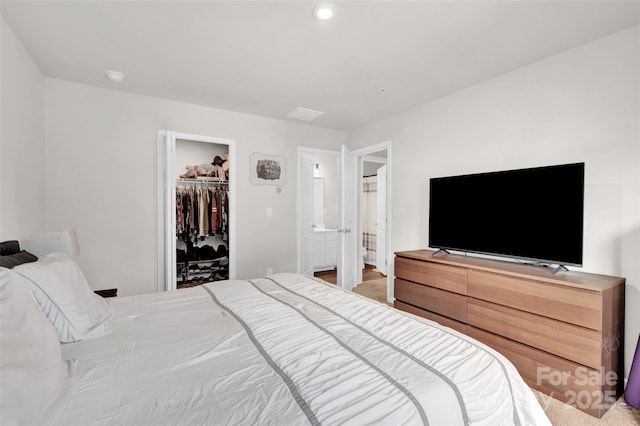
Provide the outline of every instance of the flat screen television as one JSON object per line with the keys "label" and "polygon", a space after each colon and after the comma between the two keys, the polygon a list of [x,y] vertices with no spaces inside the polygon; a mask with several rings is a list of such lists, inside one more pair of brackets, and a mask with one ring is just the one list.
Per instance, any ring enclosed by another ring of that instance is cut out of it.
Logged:
{"label": "flat screen television", "polygon": [[429,199],[429,246],[433,248],[493,255],[551,264],[582,266],[584,189],[584,163],[569,164],[445,177],[430,178]]}

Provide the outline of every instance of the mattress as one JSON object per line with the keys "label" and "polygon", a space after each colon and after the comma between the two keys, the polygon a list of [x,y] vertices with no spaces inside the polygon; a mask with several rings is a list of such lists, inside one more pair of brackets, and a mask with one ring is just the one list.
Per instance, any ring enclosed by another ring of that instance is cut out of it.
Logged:
{"label": "mattress", "polygon": [[77,378],[61,412],[50,424],[65,425],[305,425],[310,424],[333,425],[546,425],[551,424],[533,395],[510,362],[490,348],[460,333],[306,276],[289,273],[251,280],[230,280],[169,292],[109,299],[115,312],[112,322],[113,333],[101,337],[63,345],[63,357],[77,359]]}

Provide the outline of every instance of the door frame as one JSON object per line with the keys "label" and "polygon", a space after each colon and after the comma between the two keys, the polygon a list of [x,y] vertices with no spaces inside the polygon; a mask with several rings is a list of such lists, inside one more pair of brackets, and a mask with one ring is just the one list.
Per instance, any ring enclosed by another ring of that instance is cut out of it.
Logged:
{"label": "door frame", "polygon": [[228,206],[229,234],[229,279],[236,279],[236,236],[237,232],[236,197],[237,192],[236,165],[236,143],[234,139],[207,136],[159,129],[157,135],[157,276],[157,292],[176,290],[176,255],[175,232],[176,227],[175,204],[176,179],[174,175],[175,165],[175,145],[177,140],[184,140],[222,145],[227,145],[229,156],[229,202]]}

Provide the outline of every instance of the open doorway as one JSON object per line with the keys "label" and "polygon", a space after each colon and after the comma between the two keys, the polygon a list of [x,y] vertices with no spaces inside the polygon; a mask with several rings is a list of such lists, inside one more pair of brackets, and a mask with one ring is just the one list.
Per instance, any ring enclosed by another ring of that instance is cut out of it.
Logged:
{"label": "open doorway", "polygon": [[382,302],[387,302],[387,272],[388,254],[386,249],[387,201],[387,149],[361,156],[359,169],[361,177],[359,205],[361,253],[361,267],[359,271],[359,284],[353,291]]}
{"label": "open doorway", "polygon": [[[368,298],[372,292],[378,295],[374,299],[389,303],[393,302],[393,275],[390,246],[391,230],[389,217],[391,209],[390,178],[391,142],[385,142],[352,152],[350,156],[355,158],[357,179],[349,180],[355,198],[357,198],[355,220],[355,226],[348,226],[341,222],[340,203],[335,203],[332,193],[333,185],[327,186],[328,176],[333,174],[327,166],[324,171],[321,162],[315,161],[318,165],[317,177],[324,178],[316,185],[319,189],[324,184],[324,205],[314,212],[313,189],[315,179],[309,178],[316,168],[313,155],[323,155],[335,164],[340,164],[341,152],[300,147],[298,153],[298,169],[300,174],[298,184],[298,272],[315,275],[329,282],[336,283],[340,281],[340,261],[335,268],[325,267],[314,267],[327,253],[327,246],[331,257],[334,243],[326,240],[320,245],[317,229],[333,230],[332,224],[327,227],[327,214],[336,213],[336,226],[338,241],[346,231],[355,237],[353,247],[348,251],[349,263],[355,266],[356,271],[352,286],[343,286],[358,293],[365,292]],[[375,212],[364,208],[365,201],[363,196],[364,178],[373,168],[376,178],[376,207]],[[364,225],[367,210],[369,215],[374,214],[376,219],[371,219],[375,226],[374,232]],[[338,174],[337,193],[344,192],[343,183]],[[369,288],[372,281],[376,281],[376,288]],[[366,289],[359,285],[369,281]],[[375,252],[375,260],[371,255]]]}
{"label": "open doorway", "polygon": [[340,152],[336,151],[307,148],[300,147],[298,154],[298,272],[310,275],[328,271],[335,274],[337,270],[338,216],[338,189],[339,181],[338,164]]}
{"label": "open doorway", "polygon": [[362,237],[363,257],[364,264],[374,267],[386,276],[387,262],[387,255],[385,251],[386,241],[386,174],[386,151],[382,151],[361,158],[362,182],[360,194],[360,209]]}

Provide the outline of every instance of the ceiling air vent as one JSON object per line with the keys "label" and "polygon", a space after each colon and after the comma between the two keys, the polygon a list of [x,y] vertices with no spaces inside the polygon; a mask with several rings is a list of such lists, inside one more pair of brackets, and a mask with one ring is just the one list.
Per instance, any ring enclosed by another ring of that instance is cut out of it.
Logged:
{"label": "ceiling air vent", "polygon": [[300,120],[309,122],[314,120],[324,114],[323,112],[301,107],[298,107],[286,114],[287,117]]}

